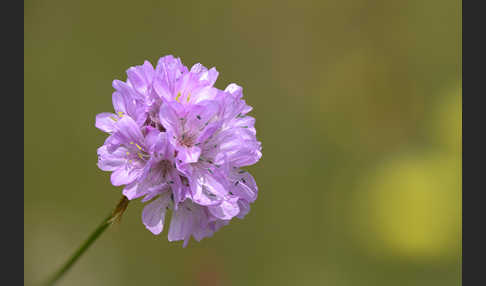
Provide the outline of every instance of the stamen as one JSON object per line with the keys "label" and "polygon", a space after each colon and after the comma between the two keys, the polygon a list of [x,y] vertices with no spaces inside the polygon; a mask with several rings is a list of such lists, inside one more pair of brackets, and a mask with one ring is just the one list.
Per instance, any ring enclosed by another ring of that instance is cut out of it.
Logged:
{"label": "stamen", "polygon": [[175,100],[178,102],[180,102],[179,99],[181,95],[181,93],[179,92],[176,97]]}

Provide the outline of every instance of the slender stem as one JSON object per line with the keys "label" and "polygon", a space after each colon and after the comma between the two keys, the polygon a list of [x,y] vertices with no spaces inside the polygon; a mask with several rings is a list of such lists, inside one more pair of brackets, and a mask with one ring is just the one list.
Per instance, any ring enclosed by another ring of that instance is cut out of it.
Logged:
{"label": "slender stem", "polygon": [[79,258],[100,235],[115,221],[119,221],[128,204],[129,201],[124,195],[113,212],[109,214],[95,230],[91,234],[84,242],[73,254],[66,262],[44,285],[48,286],[53,285],[64,275]]}

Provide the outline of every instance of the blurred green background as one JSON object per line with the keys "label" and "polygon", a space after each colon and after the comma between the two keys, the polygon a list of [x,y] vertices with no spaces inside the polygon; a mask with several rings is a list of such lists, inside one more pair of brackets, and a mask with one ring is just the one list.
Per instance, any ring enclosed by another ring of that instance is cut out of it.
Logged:
{"label": "blurred green background", "polygon": [[131,203],[121,223],[110,229],[97,241],[58,285],[389,285],[461,285],[462,171],[462,80],[462,2],[457,0],[427,1],[309,1],[97,1],[25,0],[24,17],[25,137],[24,255],[25,285],[32,285],[43,280],[65,261],[119,200],[122,189],[111,186],[108,173],[98,170],[96,150],[107,136],[93,126],[96,113],[111,111],[112,79],[126,80],[125,69],[147,60],[155,64],[159,57],[170,54],[180,57],[187,67],[199,62],[220,72],[216,87],[223,88],[232,81],[244,87],[245,100],[253,106],[258,138],[264,147],[262,161],[248,168],[259,185],[259,197],[244,221],[236,219],[213,236],[198,243],[191,241],[185,250],[180,243],[168,243],[166,228],[161,236],[153,236],[141,222],[142,204],[138,201]]}

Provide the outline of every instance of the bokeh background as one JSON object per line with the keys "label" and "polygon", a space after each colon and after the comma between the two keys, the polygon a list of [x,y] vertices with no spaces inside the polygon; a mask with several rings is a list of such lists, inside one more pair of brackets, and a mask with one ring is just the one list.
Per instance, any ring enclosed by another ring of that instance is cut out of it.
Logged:
{"label": "bokeh background", "polygon": [[365,1],[310,0],[288,1],[106,1],[24,0],[24,18],[24,135],[25,193],[24,200],[24,279],[26,285],[36,285],[60,266],[114,206],[120,198],[121,189],[110,186],[109,173],[98,170],[96,150],[107,136],[93,126],[96,113],[111,111],[112,79],[126,80],[125,70],[146,60],[155,64],[159,57],[172,53],[189,66],[199,62],[220,72],[216,87],[223,88],[233,81],[243,86],[246,101],[253,106],[258,138],[263,144],[263,160],[248,169],[256,179],[260,190],[258,199],[244,220],[237,219],[210,238],[198,243],[191,241],[184,250],[181,243],[168,243],[165,229],[161,236],[153,236],[141,223],[142,204],[138,201],[131,203],[121,223],[110,229],[97,241],[58,285],[337,285],[461,285],[462,169],[462,81],[462,2],[457,0]]}

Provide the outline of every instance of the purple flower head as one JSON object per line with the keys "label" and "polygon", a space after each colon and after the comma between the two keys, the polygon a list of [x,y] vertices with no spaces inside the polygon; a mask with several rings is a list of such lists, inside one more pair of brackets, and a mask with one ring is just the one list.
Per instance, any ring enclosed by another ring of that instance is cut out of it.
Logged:
{"label": "purple flower head", "polygon": [[98,149],[98,166],[105,171],[112,171],[112,184],[116,186],[124,185],[123,194],[130,200],[142,197],[142,202],[148,202],[142,213],[142,220],[147,229],[156,235],[163,231],[165,214],[170,209],[173,213],[168,232],[169,241],[184,240],[185,247],[192,235],[198,242],[205,237],[210,236],[234,217],[242,218],[248,213],[251,203],[256,200],[258,190],[254,178],[241,168],[256,163],[261,157],[261,144],[256,138],[255,119],[247,114],[252,108],[243,101],[242,87],[231,83],[224,91],[213,87],[219,73],[213,68],[209,69],[197,63],[189,70],[179,59],[169,55],[160,59],[154,69],[147,60],[144,65],[128,68],[126,82],[115,80],[113,98],[115,113],[101,113],[96,116],[96,127],[110,134],[103,146]]}

